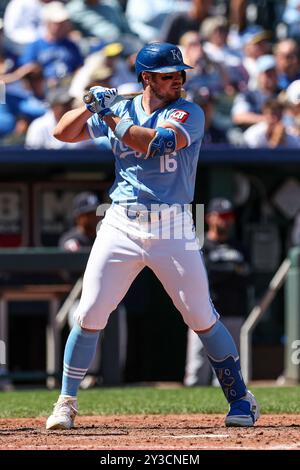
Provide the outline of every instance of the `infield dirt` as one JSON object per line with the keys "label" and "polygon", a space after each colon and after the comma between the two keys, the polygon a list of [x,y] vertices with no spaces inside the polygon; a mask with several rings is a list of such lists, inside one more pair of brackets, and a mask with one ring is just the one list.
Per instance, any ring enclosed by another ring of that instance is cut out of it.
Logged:
{"label": "infield dirt", "polygon": [[293,450],[300,449],[300,414],[294,415],[263,415],[253,428],[225,428],[223,415],[184,414],[179,415],[158,415],[90,416],[76,417],[76,428],[69,431],[45,431],[45,418],[0,419],[0,450],[7,450],[20,449],[27,450],[118,450],[185,450],[218,449],[239,450],[244,449]]}

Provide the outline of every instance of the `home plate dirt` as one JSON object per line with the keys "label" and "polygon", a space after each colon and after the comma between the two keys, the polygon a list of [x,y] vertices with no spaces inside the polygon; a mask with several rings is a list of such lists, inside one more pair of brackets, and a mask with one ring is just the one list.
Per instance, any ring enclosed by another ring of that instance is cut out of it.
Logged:
{"label": "home plate dirt", "polygon": [[253,428],[225,428],[223,415],[183,414],[179,415],[164,415],[88,416],[78,417],[76,421],[76,428],[69,431],[46,431],[44,427],[46,418],[0,419],[0,449],[47,450],[51,449],[66,450],[162,450],[240,449],[300,450],[300,414],[294,415],[263,415]]}

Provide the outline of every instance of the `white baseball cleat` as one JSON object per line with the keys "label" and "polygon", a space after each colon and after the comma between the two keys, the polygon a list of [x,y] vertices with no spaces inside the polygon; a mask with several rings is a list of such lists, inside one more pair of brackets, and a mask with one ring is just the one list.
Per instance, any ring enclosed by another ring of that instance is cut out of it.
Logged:
{"label": "white baseball cleat", "polygon": [[259,417],[260,416],[259,407],[257,402],[253,394],[248,390],[245,397],[230,404],[230,410],[226,417],[225,422],[226,427],[252,427]]}
{"label": "white baseball cleat", "polygon": [[76,416],[78,411],[77,404],[77,399],[73,397],[64,396],[60,396],[56,404],[55,402],[53,413],[48,417],[46,424],[46,430],[66,430],[70,429],[74,427],[74,420]]}

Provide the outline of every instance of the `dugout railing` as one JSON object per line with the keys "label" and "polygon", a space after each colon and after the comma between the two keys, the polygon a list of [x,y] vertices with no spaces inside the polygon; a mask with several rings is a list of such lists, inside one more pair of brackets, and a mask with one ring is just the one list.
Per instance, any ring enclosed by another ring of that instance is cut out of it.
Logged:
{"label": "dugout railing", "polygon": [[287,276],[285,287],[285,362],[284,377],[287,382],[298,383],[300,382],[300,247],[294,247],[289,252],[290,267]]}

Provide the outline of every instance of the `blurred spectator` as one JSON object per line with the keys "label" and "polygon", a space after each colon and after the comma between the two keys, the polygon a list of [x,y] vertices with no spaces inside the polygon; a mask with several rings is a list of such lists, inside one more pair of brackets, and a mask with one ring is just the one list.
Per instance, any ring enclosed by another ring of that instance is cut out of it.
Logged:
{"label": "blurred spectator", "polygon": [[287,35],[289,38],[294,38],[299,41],[300,37],[300,0],[287,0],[286,3],[285,10],[284,10],[282,19],[287,25],[288,26]]}
{"label": "blurred spectator", "polygon": [[190,5],[188,11],[173,14],[167,17],[162,27],[161,40],[175,44],[179,44],[179,40],[182,35],[188,31],[197,31],[198,33],[202,21],[208,16],[210,9],[212,5],[212,0],[191,0]]}
{"label": "blurred spectator", "polygon": [[[221,320],[229,330],[238,346],[240,342],[240,330],[247,313],[248,301],[248,291],[251,281],[250,265],[247,251],[243,245],[234,237],[233,232],[235,221],[235,213],[231,202],[224,198],[214,198],[209,202],[205,220],[208,226],[202,250],[206,266],[210,289],[211,299],[217,311],[222,315]],[[186,365],[184,381],[185,386],[204,385],[211,385],[212,375],[212,370],[199,337],[193,330],[188,330],[188,336]]]}
{"label": "blurred spectator", "polygon": [[180,12],[187,12],[190,4],[190,0],[127,0],[126,15],[131,28],[140,38],[144,42],[149,42],[160,39],[162,34],[162,28],[165,20],[170,14]]}
{"label": "blurred spectator", "polygon": [[30,72],[22,81],[6,85],[5,104],[0,105],[0,136],[6,136],[2,143],[7,144],[23,144],[25,139],[26,132],[31,121],[43,115],[47,109],[47,105],[44,99],[44,79],[40,72]]}
{"label": "blurred spectator", "polygon": [[257,79],[257,89],[248,91],[241,93],[235,98],[232,110],[232,117],[234,124],[246,128],[253,124],[265,121],[265,117],[262,113],[262,105],[268,100],[273,98],[276,99],[278,92],[276,68],[275,58],[271,55],[265,55],[258,58],[257,63],[257,70],[258,74]]}
{"label": "blurred spectator", "polygon": [[54,86],[60,80],[67,77],[82,65],[83,60],[76,44],[71,41],[67,37],[71,29],[71,25],[68,13],[62,2],[52,1],[43,8],[43,20],[45,24],[45,32],[43,36],[27,46],[24,53],[20,58],[20,62],[21,66],[9,74],[2,75],[0,79],[8,83],[24,78],[27,74],[41,70],[49,85]]}
{"label": "blurred spectator", "polygon": [[204,87],[209,89],[214,98],[214,116],[213,121],[217,128],[225,132],[232,126],[231,115],[232,104],[238,85],[233,82],[224,64],[215,62],[209,59],[203,48],[200,34],[194,31],[189,31],[180,38],[180,47],[182,51],[185,62],[195,68],[187,71],[186,76],[186,82],[184,86],[190,96],[196,96],[199,89]]}
{"label": "blurred spectator", "polygon": [[259,26],[252,26],[247,28],[241,37],[242,44],[244,45],[242,52],[243,54],[243,65],[247,72],[249,77],[247,87],[252,90],[257,88],[257,77],[258,73],[257,66],[257,59],[262,56],[267,54],[269,48],[268,41],[270,34]]}
{"label": "blurred spectator", "polygon": [[131,72],[126,62],[121,55],[123,48],[122,44],[118,43],[111,43],[99,51],[92,54],[87,57],[82,68],[77,71],[72,80],[69,91],[72,96],[81,100],[84,92],[88,87],[93,77],[98,74],[101,76],[101,69],[109,70],[111,74],[109,78],[110,87],[116,87],[116,88],[122,84],[130,82],[136,82],[136,78],[135,74]]}
{"label": "blurred spectator", "polygon": [[186,78],[185,89],[192,92],[197,90],[202,87],[207,87],[212,93],[216,94],[222,92],[228,82],[228,76],[222,64],[217,63],[210,60],[205,53],[199,33],[194,31],[187,31],[180,39],[179,43],[185,62],[194,68],[186,71]]}
{"label": "blurred spectator", "polygon": [[291,39],[286,39],[278,42],[274,47],[274,53],[276,61],[276,65],[278,77],[278,85],[280,89],[285,89],[295,80],[300,79],[300,69],[299,52],[299,48],[295,40]]}
{"label": "blurred spectator", "polygon": [[52,0],[10,0],[6,8],[3,21],[4,21],[4,30],[8,48],[12,49],[15,54],[19,55],[23,52],[26,45],[35,41],[40,37],[43,32],[42,12],[43,8],[43,4],[49,3]]}
{"label": "blurred spectator", "polygon": [[226,63],[228,66],[232,66],[234,67],[240,65],[240,58],[238,54],[232,49],[227,45],[228,29],[228,24],[227,19],[221,16],[207,18],[202,24],[200,29],[203,39],[205,40],[204,45],[204,49],[206,53],[210,59],[216,62]]}
{"label": "blurred spectator", "polygon": [[76,28],[81,32],[84,37],[96,37],[101,39],[105,42],[113,42],[121,40],[123,35],[135,35],[131,30],[123,11],[120,7],[119,2],[115,0],[69,0],[66,5],[72,21]]}
{"label": "blurred spectator", "polygon": [[212,61],[223,65],[227,72],[230,82],[235,83],[241,89],[245,87],[249,76],[243,66],[242,61],[238,53],[233,49],[229,47],[227,43],[228,33],[228,23],[226,19],[221,16],[206,18],[202,23],[200,31],[202,36],[205,41],[203,45],[204,50],[209,59]]}
{"label": "blurred spectator", "polygon": [[69,144],[58,140],[53,137],[53,130],[57,123],[65,113],[72,108],[72,99],[65,88],[52,88],[47,95],[47,100],[51,108],[40,118],[34,120],[30,125],[27,132],[25,142],[25,147],[33,149],[43,148],[52,149],[73,148],[78,144]]}
{"label": "blurred spectator", "polygon": [[227,143],[227,139],[226,134],[223,130],[217,128],[214,123],[213,119],[214,115],[214,99],[209,89],[205,87],[201,87],[198,91],[193,93],[192,95],[188,95],[187,99],[189,98],[195,103],[196,103],[203,109],[205,117],[205,125],[204,134],[202,142],[202,145],[212,144]]}
{"label": "blurred spectator", "polygon": [[286,91],[284,95],[284,102],[286,106],[287,110],[285,114],[284,121],[287,127],[289,133],[296,136],[300,139],[300,80],[296,80],[290,84]]}
{"label": "blurred spectator", "polygon": [[263,105],[262,110],[265,121],[261,122],[249,127],[244,133],[244,141],[247,146],[251,148],[274,148],[278,147],[291,148],[300,148],[300,138],[289,133],[284,124],[283,119],[283,105],[275,100],[265,101]]}
{"label": "blurred spectator", "polygon": [[16,56],[10,49],[6,47],[4,35],[3,22],[2,18],[0,18],[0,75],[7,73],[15,67],[16,60]]}

